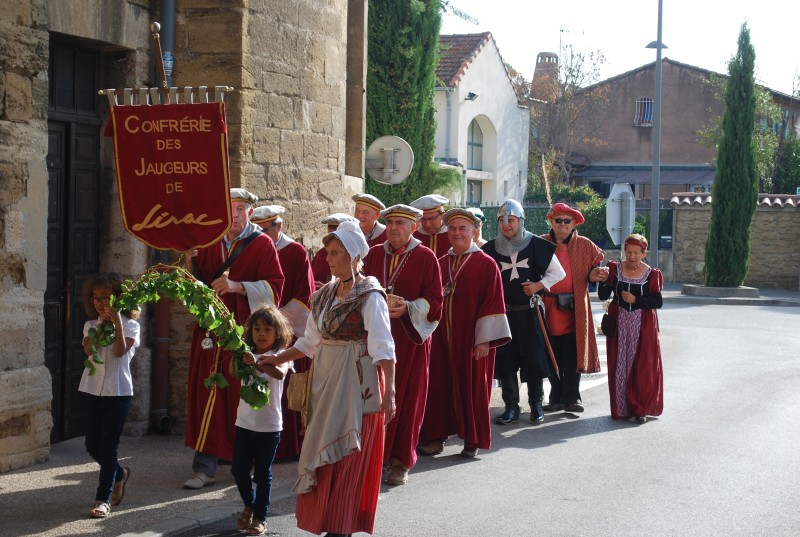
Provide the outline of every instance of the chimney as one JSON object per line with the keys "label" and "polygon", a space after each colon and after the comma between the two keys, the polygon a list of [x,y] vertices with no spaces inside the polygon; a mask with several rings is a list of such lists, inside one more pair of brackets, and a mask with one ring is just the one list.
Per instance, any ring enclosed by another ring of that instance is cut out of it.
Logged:
{"label": "chimney", "polygon": [[558,95],[558,55],[551,52],[540,52],[537,57],[533,78],[531,85],[531,95],[533,98],[548,102],[553,102]]}

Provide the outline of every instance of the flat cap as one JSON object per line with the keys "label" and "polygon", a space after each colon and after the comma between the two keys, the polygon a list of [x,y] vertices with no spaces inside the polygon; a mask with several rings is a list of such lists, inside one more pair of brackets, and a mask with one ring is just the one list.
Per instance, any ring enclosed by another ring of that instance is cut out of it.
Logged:
{"label": "flat cap", "polygon": [[254,208],[250,221],[257,224],[267,223],[276,220],[281,214],[285,213],[286,209],[279,205],[265,205]]}
{"label": "flat cap", "polygon": [[437,209],[448,203],[449,199],[437,194],[430,194],[421,197],[409,204],[413,207],[424,211]]}
{"label": "flat cap", "polygon": [[445,225],[449,224],[450,221],[456,219],[460,218],[465,219],[469,221],[477,227],[480,225],[481,221],[473,212],[468,209],[462,208],[454,208],[445,212],[443,216],[443,220]]}
{"label": "flat cap", "polygon": [[384,203],[382,202],[376,197],[372,195],[363,193],[353,195],[351,199],[357,203],[360,203],[368,206],[378,211],[382,211],[386,208]]}
{"label": "flat cap", "polygon": [[419,221],[422,218],[423,214],[422,210],[405,204],[397,204],[383,210],[380,214],[383,219],[400,217],[409,219],[415,222]]}
{"label": "flat cap", "polygon": [[245,189],[241,188],[230,188],[230,197],[232,201],[239,200],[254,204],[258,201],[258,197],[253,194]]}
{"label": "flat cap", "polygon": [[352,216],[344,213],[334,213],[329,215],[322,219],[321,223],[329,225],[338,225],[346,221],[357,222],[358,220]]}

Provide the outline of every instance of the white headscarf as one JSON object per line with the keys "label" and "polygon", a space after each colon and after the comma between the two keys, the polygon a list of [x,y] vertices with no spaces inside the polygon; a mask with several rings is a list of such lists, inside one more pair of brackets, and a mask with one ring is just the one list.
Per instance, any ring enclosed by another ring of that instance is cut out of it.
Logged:
{"label": "white headscarf", "polygon": [[369,251],[369,246],[357,222],[347,221],[341,223],[333,233],[342,243],[353,261],[357,257],[363,260]]}

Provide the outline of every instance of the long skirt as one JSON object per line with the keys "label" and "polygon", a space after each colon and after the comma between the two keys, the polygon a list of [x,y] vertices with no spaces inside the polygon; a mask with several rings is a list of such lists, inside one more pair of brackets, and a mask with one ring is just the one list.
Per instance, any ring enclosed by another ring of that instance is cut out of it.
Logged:
{"label": "long skirt", "polygon": [[322,466],[316,469],[317,484],[310,492],[298,495],[296,509],[297,526],[301,529],[316,534],[327,532],[346,534],[360,532],[372,533],[374,525],[381,479],[384,438],[383,413],[364,414],[362,419],[361,440],[361,450],[350,454],[334,464]]}

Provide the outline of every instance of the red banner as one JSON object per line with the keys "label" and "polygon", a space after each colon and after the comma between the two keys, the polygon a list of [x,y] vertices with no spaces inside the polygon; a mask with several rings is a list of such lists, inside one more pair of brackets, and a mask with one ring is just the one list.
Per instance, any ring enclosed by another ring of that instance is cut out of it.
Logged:
{"label": "red banner", "polygon": [[109,127],[113,136],[117,180],[123,221],[127,231],[154,248],[184,251],[209,245],[222,237],[231,226],[229,168],[224,103],[202,103],[147,106],[113,106]]}

